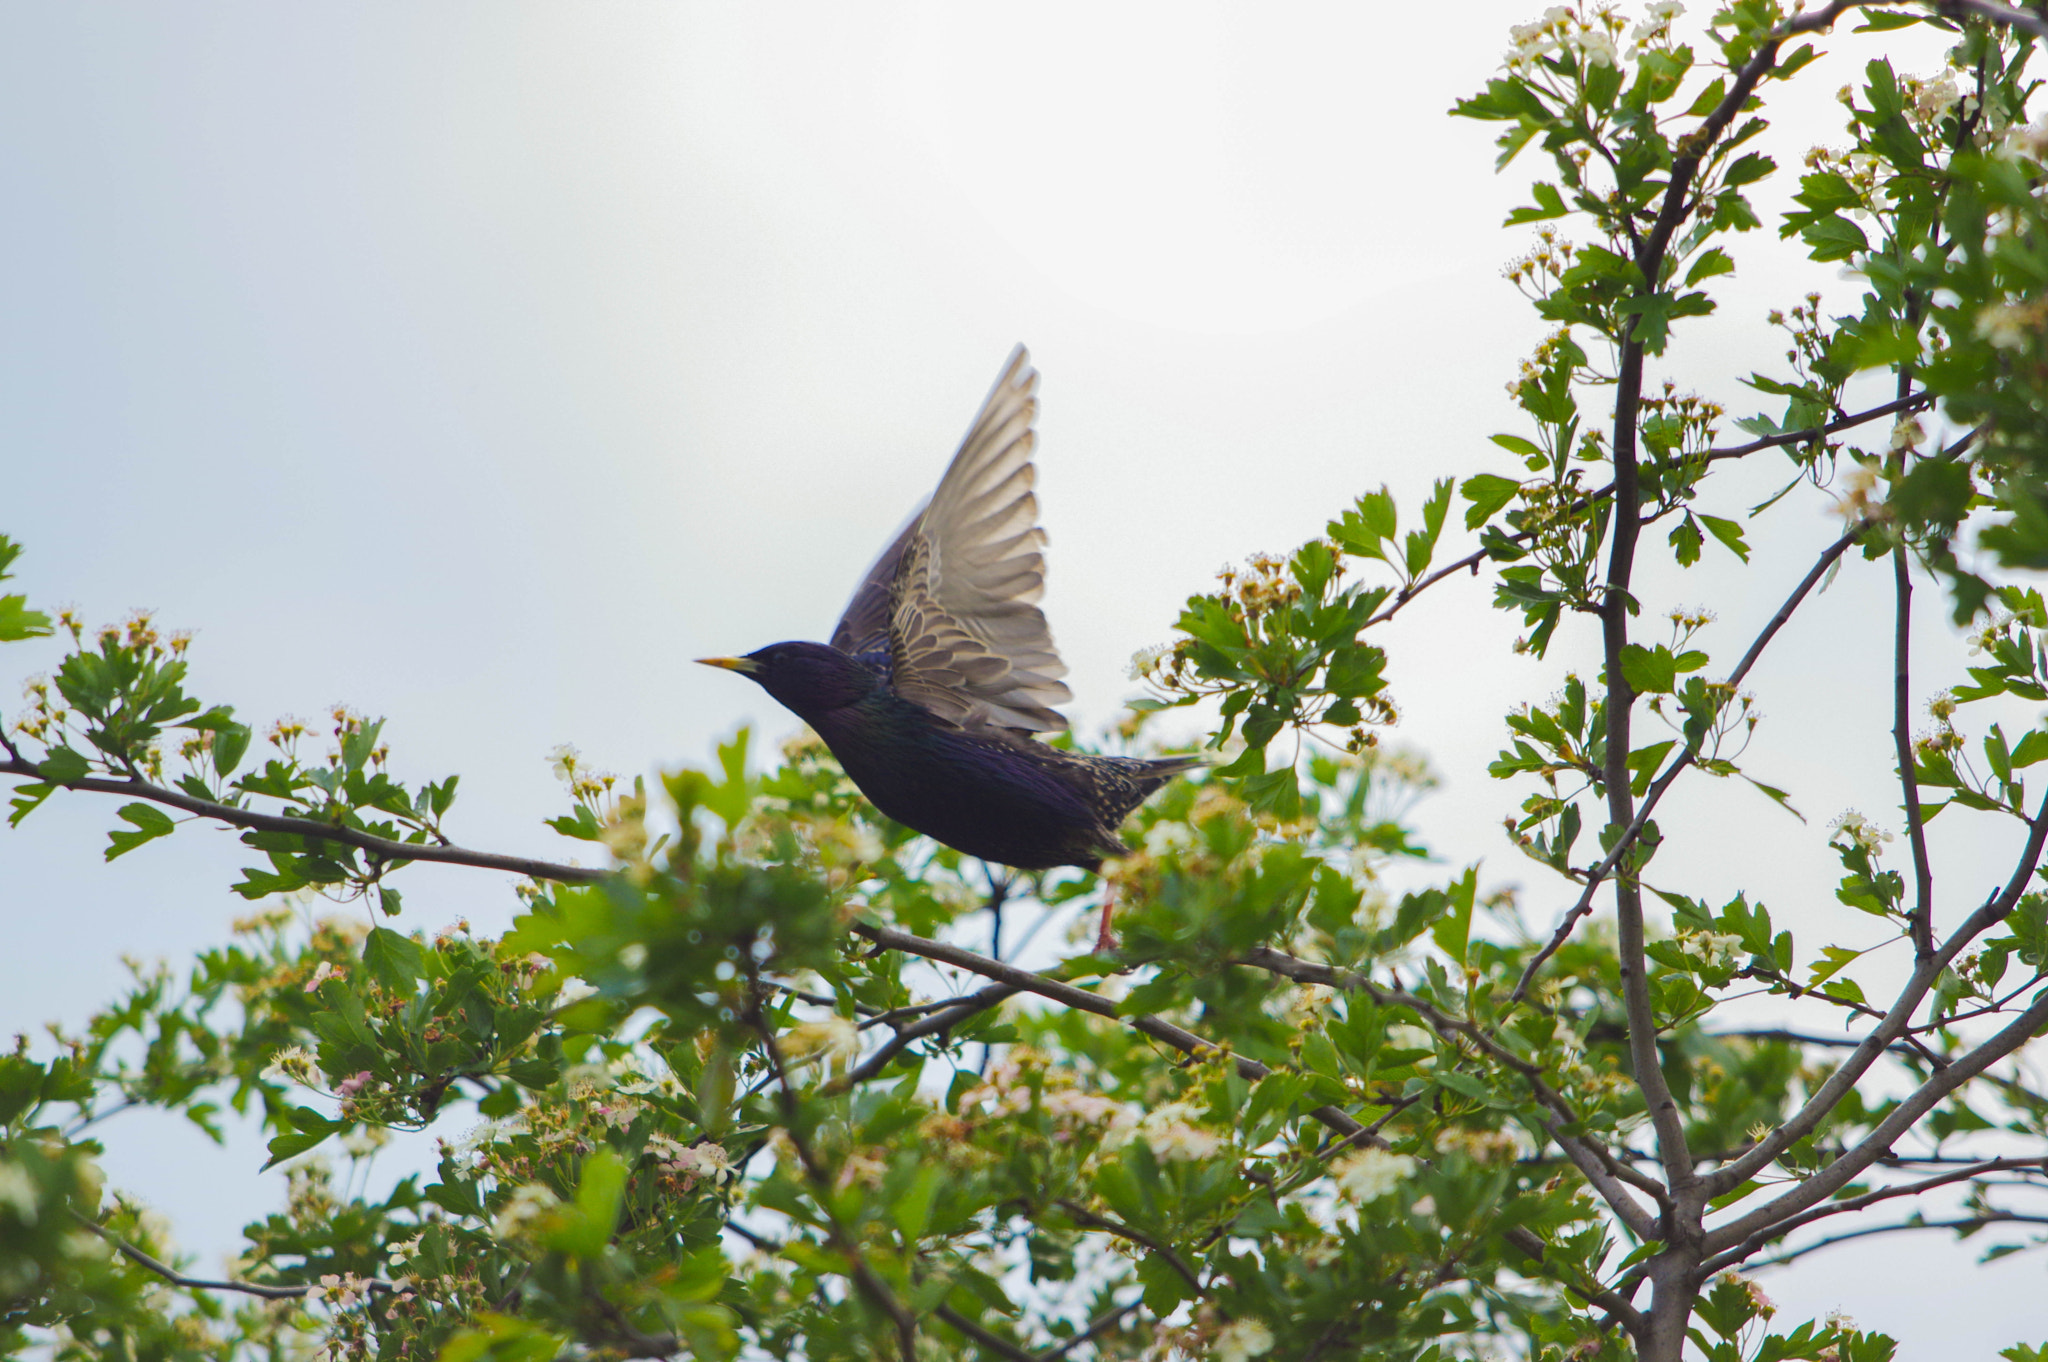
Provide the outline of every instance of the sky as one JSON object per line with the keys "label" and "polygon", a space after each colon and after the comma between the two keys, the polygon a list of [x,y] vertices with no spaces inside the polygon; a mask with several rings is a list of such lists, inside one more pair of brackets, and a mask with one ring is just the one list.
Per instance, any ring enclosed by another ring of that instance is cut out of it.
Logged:
{"label": "sky", "polygon": [[[342,703],[381,717],[402,777],[464,776],[451,828],[466,845],[553,857],[575,854],[540,822],[562,810],[545,754],[561,742],[628,776],[699,760],[742,723],[780,740],[796,723],[751,685],[689,659],[826,634],[862,569],[935,479],[1013,343],[1027,342],[1042,373],[1038,492],[1050,542],[1046,610],[1071,671],[1076,727],[1099,732],[1134,690],[1123,668],[1229,560],[1294,546],[1382,482],[1413,507],[1433,478],[1515,470],[1487,436],[1519,427],[1504,387],[1543,329],[1499,274],[1529,235],[1500,225],[1524,180],[1492,172],[1491,128],[1445,115],[1492,72],[1524,4],[1380,5],[512,4],[109,4],[5,6],[0,59],[0,530],[26,543],[18,590],[96,622],[151,607],[165,627],[195,629],[194,686],[257,724]],[[1762,880],[1801,931],[1870,937],[1833,899],[1825,823],[1844,808],[1889,809],[1883,711],[1855,669],[1883,665],[1884,574],[1852,564],[1754,676],[1767,715],[1756,771],[1795,792],[1804,824],[1728,782],[1679,788],[1659,822],[1694,833],[1662,854],[1712,898]],[[105,865],[108,805],[74,796],[0,837],[0,1028],[79,1022],[123,983],[122,957],[177,960],[225,936],[242,852],[229,834],[196,828]],[[1524,792],[1485,778],[1507,708],[1594,664],[1567,642],[1541,662],[1511,653],[1516,622],[1489,609],[1485,581],[1456,580],[1386,631],[1403,743],[1430,756],[1446,783],[1416,814],[1439,876],[1476,859],[1546,927],[1572,896],[1515,858],[1498,828]],[[1921,1354],[1985,1355],[2037,1328],[2037,1257],[1987,1267],[1928,1235],[1829,1251],[1769,1280],[1788,1320],[1843,1309]],[[276,1193],[239,1145],[216,1152],[186,1126],[143,1115],[107,1127],[111,1171],[173,1217],[181,1241],[211,1263]],[[1742,241],[1723,311],[1674,346],[1667,368],[1746,414],[1735,376],[1777,361],[1764,310],[1852,285],[1777,251],[1773,231]],[[1755,567],[1717,598],[1709,645],[1732,660],[1839,525],[1816,510],[1758,531]],[[414,867],[406,899],[420,926],[509,920],[510,886],[473,872]],[[1840,133],[1832,96],[1869,50],[1843,37],[1778,118],[1781,163]],[[1707,509],[1735,515],[1790,477],[1777,462],[1722,479]],[[0,687],[51,666],[57,649],[10,645]],[[2003,845],[1937,824],[1937,851],[1964,860]],[[1663,570],[1645,588],[1665,606],[1705,589]],[[1930,624],[1922,675],[1955,665],[1950,635]],[[1939,60],[1890,38],[1906,70]]]}

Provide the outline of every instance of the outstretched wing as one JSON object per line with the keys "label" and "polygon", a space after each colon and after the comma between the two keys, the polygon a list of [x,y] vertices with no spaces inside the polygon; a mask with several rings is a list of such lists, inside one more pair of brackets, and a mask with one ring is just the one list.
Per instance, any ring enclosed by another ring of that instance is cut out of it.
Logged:
{"label": "outstretched wing", "polygon": [[1036,373],[1021,345],[1014,352],[931,498],[871,568],[832,636],[833,645],[851,653],[885,651],[890,655],[893,687],[903,696],[952,723],[1048,732],[1067,728],[1066,720],[1051,707],[1072,698],[1044,617],[1036,603],[1043,593],[1043,531],[1037,527],[1033,463]]}

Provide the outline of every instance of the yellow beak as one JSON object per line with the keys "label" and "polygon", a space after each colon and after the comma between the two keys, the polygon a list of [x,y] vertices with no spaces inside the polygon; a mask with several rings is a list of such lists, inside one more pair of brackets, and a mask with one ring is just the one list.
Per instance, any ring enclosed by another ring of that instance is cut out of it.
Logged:
{"label": "yellow beak", "polygon": [[760,662],[744,657],[710,657],[695,659],[701,664],[734,671],[751,676],[760,671]]}

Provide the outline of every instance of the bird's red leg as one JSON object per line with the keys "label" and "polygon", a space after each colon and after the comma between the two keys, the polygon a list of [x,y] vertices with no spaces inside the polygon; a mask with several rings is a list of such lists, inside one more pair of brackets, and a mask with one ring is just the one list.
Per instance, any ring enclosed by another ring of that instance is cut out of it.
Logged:
{"label": "bird's red leg", "polygon": [[1111,928],[1111,914],[1116,902],[1116,881],[1110,880],[1105,882],[1105,889],[1097,943],[1095,949],[1098,954],[1116,950],[1116,940]]}

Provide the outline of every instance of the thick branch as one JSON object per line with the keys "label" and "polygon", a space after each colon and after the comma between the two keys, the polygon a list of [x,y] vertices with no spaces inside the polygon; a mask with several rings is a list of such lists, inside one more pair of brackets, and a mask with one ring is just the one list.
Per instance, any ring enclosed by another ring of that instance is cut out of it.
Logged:
{"label": "thick branch", "polygon": [[[1608,566],[1600,608],[1605,689],[1606,755],[1604,778],[1610,827],[1625,831],[1636,825],[1628,766],[1635,694],[1623,667],[1633,595],[1633,559],[1640,529],[1637,430],[1644,351],[1631,322],[1623,332],[1611,444],[1615,492]],[[1646,945],[1640,886],[1626,872],[1614,881],[1618,931],[1617,952],[1633,1074],[1654,1130],[1667,1185],[1674,1194],[1685,1192],[1695,1178],[1683,1123],[1662,1070],[1655,1017],[1648,987]],[[1639,260],[1648,288],[1655,288],[1663,243],[1654,230],[1647,256]],[[1673,167],[1673,194],[1678,194],[1681,174]],[[1666,213],[1675,213],[1676,199],[1667,200]],[[1666,239],[1670,230],[1660,222]]]}
{"label": "thick branch", "polygon": [[[2034,1037],[2048,1019],[2048,988],[2033,1004],[2004,1028],[1942,1072],[1931,1077],[1879,1121],[1869,1135],[1822,1170],[1772,1202],[1707,1233],[1708,1252],[1719,1253],[1750,1236],[1780,1226],[1799,1213],[1828,1198],[1889,1151],[1893,1143],[1906,1134],[1943,1098]],[[1783,1126],[1773,1136],[1716,1176],[1752,1160],[1787,1128]]]}

